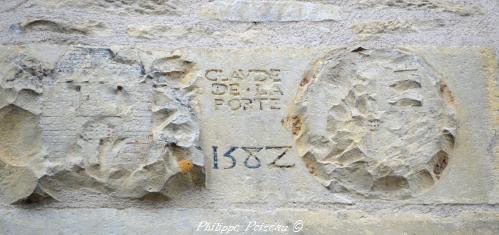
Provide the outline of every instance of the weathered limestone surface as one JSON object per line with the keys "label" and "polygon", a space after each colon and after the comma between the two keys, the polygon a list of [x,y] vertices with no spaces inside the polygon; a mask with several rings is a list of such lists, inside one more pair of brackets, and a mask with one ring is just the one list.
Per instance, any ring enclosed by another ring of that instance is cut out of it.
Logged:
{"label": "weathered limestone surface", "polygon": [[335,51],[318,62],[310,78],[306,77],[302,85],[304,90],[298,102],[297,113],[291,118],[303,121],[296,132],[299,150],[312,174],[316,175],[334,192],[350,192],[368,197],[393,198],[406,198],[426,191],[445,175],[448,162],[453,158],[457,123],[455,116],[454,99],[445,81],[428,68],[422,60],[409,52],[401,51],[367,50],[359,49],[354,52]]}
{"label": "weathered limestone surface", "polygon": [[[29,211],[14,211],[10,209],[2,213],[10,217],[9,222],[0,219],[0,232],[17,234],[52,233],[56,227],[58,231],[65,234],[81,233],[86,234],[108,234],[112,233],[127,234],[134,234],[141,233],[152,234],[165,233],[165,231],[175,231],[175,234],[228,234],[221,231],[223,226],[233,225],[238,227],[234,228],[229,234],[376,234],[492,234],[499,229],[499,225],[495,222],[499,219],[496,212],[482,209],[480,213],[465,211],[440,215],[400,211],[395,215],[382,210],[376,216],[361,210],[349,210],[337,209],[333,210],[319,209],[312,210],[302,209],[277,209],[270,211],[263,209],[258,210],[246,209],[194,209],[133,209],[115,210],[107,208],[93,209],[71,209],[62,210],[52,209]],[[264,232],[264,226],[270,224],[282,225],[278,230]],[[204,227],[197,230],[199,221],[206,221],[207,217],[213,228]],[[51,216],[50,226],[47,226],[47,221],[43,219],[48,212]],[[304,221],[304,227],[300,230],[301,226],[299,221]],[[217,232],[216,224],[221,224]]]}
{"label": "weathered limestone surface", "polygon": [[442,20],[438,19],[432,20],[400,20],[378,21],[361,22],[352,26],[352,31],[356,34],[358,39],[363,40],[378,37],[383,34],[400,33],[406,33],[413,32],[424,31],[435,28],[444,26],[445,24]]}
{"label": "weathered limestone surface", "polygon": [[[32,196],[42,196],[61,200],[66,191],[83,187],[120,197],[139,198],[153,194],[170,196],[170,191],[201,184],[205,180],[202,172],[203,158],[198,148],[199,125],[190,105],[188,88],[190,84],[181,84],[181,79],[192,66],[192,62],[183,60],[177,55],[164,54],[142,59],[134,49],[83,48],[77,47],[66,48],[54,46],[48,55],[30,53],[29,48],[7,48],[3,51],[13,50],[13,54],[5,57],[5,72],[2,78],[2,89],[12,94],[12,98],[8,96],[2,100],[2,161],[6,164],[6,171],[14,175],[23,171],[8,167],[24,167],[26,174],[36,174],[38,178],[38,188],[32,187],[22,194],[16,190],[11,191],[16,195],[9,195],[9,188],[2,189],[11,202],[26,200]],[[176,165],[184,159],[192,165],[187,170]],[[5,177],[6,185],[15,185],[16,177]],[[173,78],[178,84],[168,83]],[[33,45],[37,50],[44,46]],[[25,98],[24,93],[32,95]]]}
{"label": "weathered limestone surface", "polygon": [[340,19],[342,14],[338,7],[319,3],[292,1],[247,1],[235,0],[233,1],[215,1],[202,6],[199,15],[220,20],[256,22],[267,21],[313,21],[336,20]]}
{"label": "weathered limestone surface", "polygon": [[95,11],[112,12],[120,14],[138,14],[151,15],[174,14],[176,11],[178,1],[164,0],[127,0],[123,1],[117,0],[102,1],[84,0],[80,1],[80,0],[37,0],[33,1],[15,1],[11,3],[10,9],[15,9],[19,7],[40,7],[64,9],[72,9],[77,8]]}
{"label": "weathered limestone surface", "polygon": [[[499,229],[499,142],[496,137],[499,119],[498,61],[499,43],[499,4],[495,1],[436,0],[280,1],[233,0],[103,1],[15,0],[2,3],[0,12],[0,234],[111,234],[159,233],[192,234],[219,234],[217,227],[233,228],[229,233],[260,234],[496,234]],[[279,231],[262,231],[266,224],[280,227]]]}
{"label": "weathered limestone surface", "polygon": [[410,10],[425,9],[429,9],[433,10],[453,13],[458,14],[462,16],[467,16],[482,13],[481,7],[471,2],[459,2],[447,0],[359,0],[358,3],[365,7],[375,7],[379,8],[388,7],[394,7],[406,9]]}

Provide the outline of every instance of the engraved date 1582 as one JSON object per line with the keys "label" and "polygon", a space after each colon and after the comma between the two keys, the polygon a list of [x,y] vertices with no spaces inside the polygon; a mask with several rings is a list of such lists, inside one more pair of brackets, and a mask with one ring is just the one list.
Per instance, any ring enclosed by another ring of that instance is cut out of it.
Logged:
{"label": "engraved date 1582", "polygon": [[[295,166],[295,164],[284,164],[280,163],[283,162],[287,152],[291,149],[291,146],[276,146],[254,147],[244,147],[230,146],[228,150],[221,157],[227,158],[231,163],[227,166],[223,167],[223,169],[229,169],[234,168],[237,164],[236,158],[232,155],[236,150],[240,149],[244,151],[247,155],[244,161],[244,165],[246,168],[253,169],[260,168],[262,165],[262,160],[256,155],[264,150],[277,150],[277,156],[273,157],[271,162],[267,164],[270,167],[286,168],[290,168]],[[218,153],[218,146],[212,146],[213,154],[213,169],[220,169],[220,165]],[[272,151],[270,152],[276,152]]]}

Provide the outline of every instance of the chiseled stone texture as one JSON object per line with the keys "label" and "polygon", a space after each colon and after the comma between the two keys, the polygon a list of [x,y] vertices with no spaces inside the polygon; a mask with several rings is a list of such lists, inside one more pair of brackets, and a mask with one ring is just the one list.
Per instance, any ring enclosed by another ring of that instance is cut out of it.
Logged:
{"label": "chiseled stone texture", "polygon": [[[352,1],[300,0],[79,0],[11,0],[0,3],[0,234],[60,233],[65,234],[125,234],[134,233],[216,234],[198,227],[205,223],[241,226],[239,233],[268,234],[262,231],[244,230],[250,222],[287,226],[283,234],[497,234],[499,223],[499,142],[496,135],[499,122],[498,64],[499,42],[499,2],[494,0],[359,0]],[[303,228],[297,233],[291,230],[301,220]]]}

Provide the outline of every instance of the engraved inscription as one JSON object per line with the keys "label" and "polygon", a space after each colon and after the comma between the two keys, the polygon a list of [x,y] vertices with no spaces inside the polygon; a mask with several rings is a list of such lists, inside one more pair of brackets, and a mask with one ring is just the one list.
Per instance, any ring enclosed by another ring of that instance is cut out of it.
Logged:
{"label": "engraved inscription", "polygon": [[[218,146],[212,146],[213,162],[213,169],[231,169],[237,166],[237,162],[236,157],[236,153],[244,158],[243,163],[244,167],[250,169],[254,169],[259,168],[267,162],[269,162],[265,164],[269,167],[288,168],[294,167],[296,164],[284,163],[290,159],[286,159],[285,160],[287,152],[291,149],[291,146],[276,146],[254,147],[241,146],[241,147],[232,146],[222,155],[224,163],[224,166],[221,166],[222,159],[219,159],[218,150]],[[238,152],[238,150],[242,150]]]}
{"label": "engraved inscription", "polygon": [[280,110],[282,106],[281,98],[284,94],[281,84],[281,70],[272,68],[270,69],[237,69],[231,70],[213,69],[209,69],[204,72],[204,78],[210,82],[209,88],[214,102],[214,110],[221,111],[254,111],[258,110],[271,111]]}

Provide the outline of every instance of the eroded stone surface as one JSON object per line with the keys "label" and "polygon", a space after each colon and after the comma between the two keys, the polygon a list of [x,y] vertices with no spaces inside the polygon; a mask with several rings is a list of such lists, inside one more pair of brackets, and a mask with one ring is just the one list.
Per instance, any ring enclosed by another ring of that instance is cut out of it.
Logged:
{"label": "eroded stone surface", "polygon": [[44,172],[43,159],[47,156],[42,143],[42,129],[40,125],[41,101],[41,95],[43,91],[43,85],[53,81],[53,72],[59,53],[57,49],[43,56],[39,50],[49,49],[50,47],[2,47],[0,49],[1,58],[0,65],[1,70],[0,75],[0,169],[1,173],[0,182],[1,200],[8,203],[14,203],[27,199],[35,190],[38,180],[38,176]]}
{"label": "eroded stone surface", "polygon": [[335,51],[317,62],[315,69],[303,84],[303,94],[298,98],[297,113],[292,115],[302,123],[295,124],[298,149],[311,174],[317,177],[333,192],[346,192],[372,198],[385,198],[390,199],[411,197],[427,190],[446,173],[445,169],[452,157],[455,140],[456,122],[453,97],[444,80],[417,56],[402,51],[366,50],[360,48],[351,52]]}
{"label": "eroded stone surface", "polygon": [[[6,175],[3,182],[8,187],[15,184],[14,174],[29,174],[32,170],[36,177],[24,175],[18,177],[33,180],[29,185],[40,186],[35,194],[47,194],[53,198],[62,200],[68,191],[77,191],[84,188],[118,197],[141,198],[153,194],[169,196],[183,190],[204,184],[203,155],[198,149],[199,125],[191,106],[192,92],[191,83],[183,78],[192,68],[193,64],[167,52],[155,52],[153,57],[135,49],[107,48],[56,48],[55,55],[49,53],[45,55],[14,47],[5,47],[2,51],[5,59],[1,86],[3,106],[0,110],[0,140],[1,151],[0,160],[4,163]],[[9,203],[28,197],[34,191],[34,187],[3,191]],[[186,160],[192,165],[180,169],[178,163]],[[26,91],[30,96],[24,98]]]}
{"label": "eroded stone surface", "polygon": [[25,167],[16,166],[3,164],[0,160],[0,201],[8,203],[16,203],[28,198],[34,191],[37,185],[38,179],[32,171]]}
{"label": "eroded stone surface", "polygon": [[0,159],[5,163],[10,165],[23,166],[28,164],[36,157],[41,150],[42,146],[41,139],[41,129],[39,125],[39,116],[38,116],[15,105],[4,106],[0,111]]}

